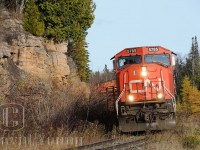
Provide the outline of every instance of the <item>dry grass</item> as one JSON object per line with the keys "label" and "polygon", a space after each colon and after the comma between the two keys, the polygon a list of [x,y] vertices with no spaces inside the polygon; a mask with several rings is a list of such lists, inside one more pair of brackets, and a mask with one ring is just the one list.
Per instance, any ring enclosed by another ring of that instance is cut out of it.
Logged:
{"label": "dry grass", "polygon": [[175,129],[159,132],[154,134],[150,134],[150,139],[154,141],[145,147],[143,148],[149,150],[155,149],[153,150],[186,150],[193,149],[197,150],[200,149],[200,115],[195,115],[197,116],[191,116],[188,118],[182,116],[178,116],[178,121],[177,125]]}
{"label": "dry grass", "polygon": [[45,150],[49,149],[52,150],[65,149],[70,147],[74,147],[75,148],[78,146],[95,142],[105,140],[109,138],[120,137],[120,135],[115,132],[110,132],[112,133],[105,134],[104,129],[100,126],[96,124],[91,124],[82,132],[77,131],[71,132],[67,132],[67,130],[65,129],[61,129],[57,130],[56,135],[51,136],[47,137],[43,133],[41,134],[39,133],[31,134],[24,136],[23,135],[23,134],[18,133],[14,133],[4,136],[6,137],[0,138],[0,149],[5,149],[14,150],[18,149],[23,150],[39,150],[37,149]]}
{"label": "dry grass", "polygon": [[[96,116],[98,110],[103,110],[103,105],[99,103],[99,99],[95,100],[96,94],[91,95],[90,100],[85,96],[83,91],[84,89],[74,92],[70,84],[65,88],[60,88],[50,82],[45,82],[28,76],[21,80],[14,80],[14,83],[10,84],[9,91],[6,96],[2,99],[1,104],[10,103],[14,103],[21,104],[25,109],[25,121],[24,128],[18,131],[8,131],[0,130],[0,149],[39,149],[43,150],[50,149],[60,149],[70,147],[74,147],[78,144],[85,144],[110,138],[114,136],[119,136],[116,132],[105,134],[105,130],[104,126],[100,124],[101,116]],[[87,121],[90,120],[91,122]]]}
{"label": "dry grass", "polygon": [[57,128],[64,127],[69,129],[73,129],[76,125],[78,128],[78,122],[82,120],[82,116],[84,118],[82,111],[83,107],[87,101],[81,91],[79,93],[73,94],[74,92],[70,90],[70,85],[63,90],[59,90],[51,86],[51,84],[47,84],[40,82],[31,82],[34,80],[23,81],[18,81],[13,85],[12,90],[6,98],[4,102],[7,103],[15,103],[23,105],[25,109],[25,119],[26,123],[24,129],[30,132],[31,131],[36,130],[40,132],[44,132],[46,133],[52,128],[56,129]]}

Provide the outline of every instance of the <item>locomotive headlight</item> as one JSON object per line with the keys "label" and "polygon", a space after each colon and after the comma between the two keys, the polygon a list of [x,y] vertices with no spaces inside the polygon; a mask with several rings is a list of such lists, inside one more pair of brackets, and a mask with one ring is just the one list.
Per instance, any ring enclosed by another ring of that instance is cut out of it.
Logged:
{"label": "locomotive headlight", "polygon": [[142,67],[142,71],[141,75],[144,77],[147,76],[147,71],[146,67]]}
{"label": "locomotive headlight", "polygon": [[157,97],[159,98],[157,99],[162,99],[163,98],[163,94],[162,93],[158,93]]}
{"label": "locomotive headlight", "polygon": [[134,97],[132,95],[128,95],[128,101],[133,102],[134,101]]}

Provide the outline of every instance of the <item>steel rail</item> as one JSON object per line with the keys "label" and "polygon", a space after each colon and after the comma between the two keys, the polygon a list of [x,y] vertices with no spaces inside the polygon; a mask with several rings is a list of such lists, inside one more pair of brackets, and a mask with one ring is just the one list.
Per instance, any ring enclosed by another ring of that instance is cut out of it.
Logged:
{"label": "steel rail", "polygon": [[[142,139],[130,141],[123,143],[122,143],[115,145],[107,147],[105,147],[102,149],[109,150],[114,150],[129,149],[139,147],[140,147],[145,144],[147,143],[147,139],[145,138],[146,139]],[[100,150],[99,148],[98,150]]]}
{"label": "steel rail", "polygon": [[75,150],[73,149],[80,150],[115,150],[128,149],[133,148],[140,147],[145,144],[147,144],[150,142],[147,142],[147,138],[142,138],[144,139],[137,139],[139,140],[133,139],[135,140],[129,140],[124,142],[123,140],[117,139],[111,139],[98,142],[89,144],[87,145],[65,149],[66,150]]}
{"label": "steel rail", "polygon": [[[117,140],[118,139],[110,139],[102,141],[101,141],[89,144],[76,147],[75,149],[80,150],[89,149],[93,149],[95,147],[101,146],[107,144],[109,144]],[[74,150],[74,148],[67,148],[69,149],[64,149],[67,150]]]}

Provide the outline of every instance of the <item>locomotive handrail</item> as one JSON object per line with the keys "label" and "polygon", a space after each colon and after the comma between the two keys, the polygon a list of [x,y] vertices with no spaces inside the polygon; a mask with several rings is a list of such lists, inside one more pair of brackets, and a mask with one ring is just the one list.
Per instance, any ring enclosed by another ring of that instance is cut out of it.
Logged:
{"label": "locomotive handrail", "polygon": [[[165,85],[163,85],[164,89],[172,99],[173,107],[174,107],[174,111],[176,111],[176,101],[174,95],[167,89]],[[163,83],[163,74],[162,69],[160,73],[161,75],[161,80]]]}
{"label": "locomotive handrail", "polygon": [[173,107],[174,107],[174,111],[176,111],[176,103],[175,98],[171,92],[164,86],[165,91],[167,92],[170,97],[172,97]]}
{"label": "locomotive handrail", "polygon": [[125,91],[126,85],[125,81],[126,83],[126,73],[125,71],[124,78],[124,87],[122,91],[117,99],[115,103],[116,107],[116,108],[117,118],[118,116],[118,104],[120,100],[120,99],[124,93]]}

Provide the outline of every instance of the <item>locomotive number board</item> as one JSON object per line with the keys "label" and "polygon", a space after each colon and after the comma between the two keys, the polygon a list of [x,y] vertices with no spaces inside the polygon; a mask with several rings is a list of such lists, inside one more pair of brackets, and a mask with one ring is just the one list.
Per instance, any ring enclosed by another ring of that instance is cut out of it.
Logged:
{"label": "locomotive number board", "polygon": [[148,48],[148,51],[151,52],[155,52],[159,51],[159,48],[157,47],[152,47]]}
{"label": "locomotive number board", "polygon": [[133,53],[137,52],[136,48],[131,48],[133,49],[129,49],[128,48],[127,53]]}

